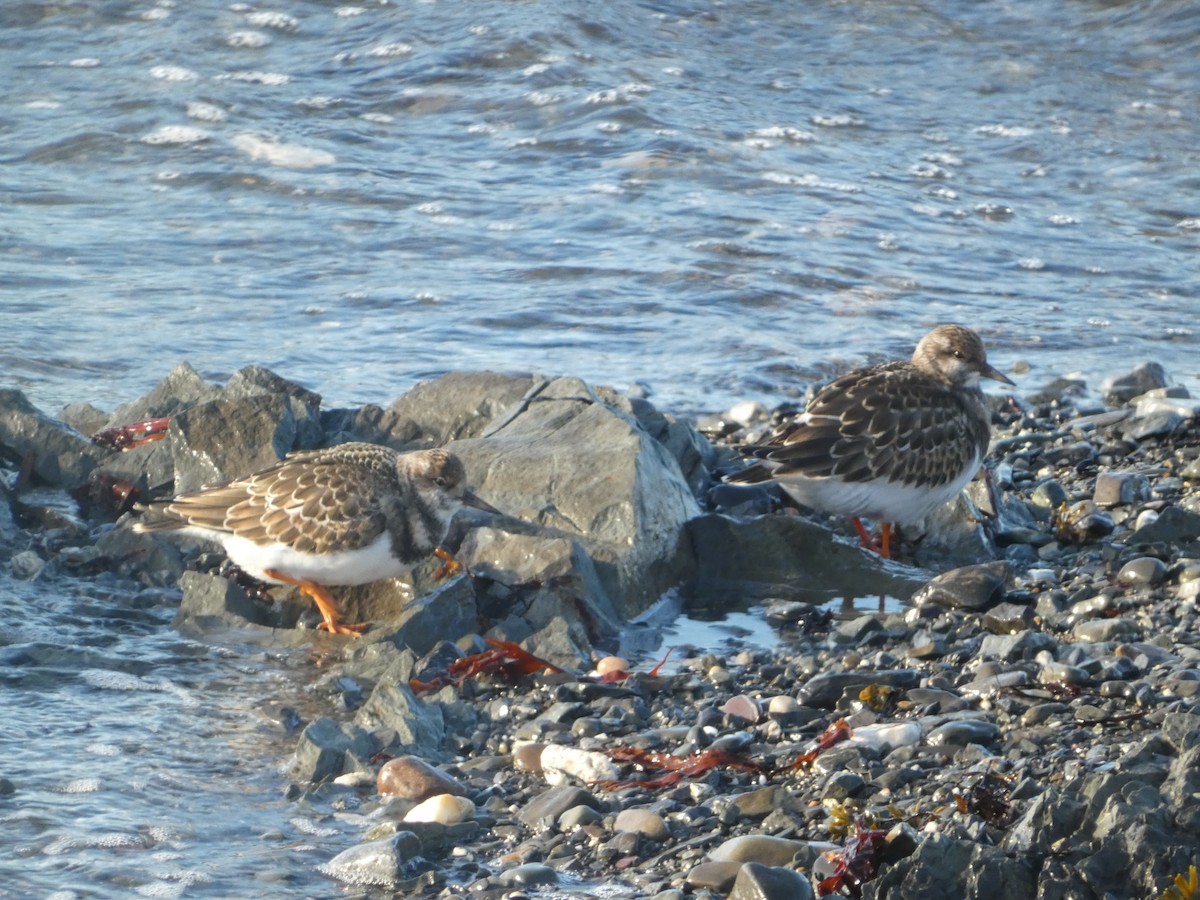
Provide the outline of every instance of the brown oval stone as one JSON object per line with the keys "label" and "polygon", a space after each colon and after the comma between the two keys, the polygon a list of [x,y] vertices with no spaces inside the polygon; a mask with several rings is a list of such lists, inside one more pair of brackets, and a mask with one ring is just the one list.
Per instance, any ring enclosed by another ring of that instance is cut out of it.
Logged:
{"label": "brown oval stone", "polygon": [[460,782],[416,756],[409,755],[392,759],[383,765],[378,774],[378,790],[381,795],[401,797],[418,803],[439,794],[450,794],[464,797],[467,791]]}

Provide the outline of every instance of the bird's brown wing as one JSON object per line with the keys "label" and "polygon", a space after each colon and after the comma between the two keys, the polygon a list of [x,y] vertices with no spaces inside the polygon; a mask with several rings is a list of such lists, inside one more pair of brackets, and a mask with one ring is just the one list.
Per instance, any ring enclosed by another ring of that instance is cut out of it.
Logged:
{"label": "bird's brown wing", "polygon": [[231,483],[180,496],[161,507],[160,511],[186,524],[233,534],[259,544],[280,543],[302,552],[327,552],[331,549],[352,549],[368,544],[385,530],[385,517],[380,504],[383,474],[377,470],[348,464],[343,460],[321,461],[317,453],[294,454],[270,469]]}
{"label": "bird's brown wing", "polygon": [[793,475],[811,478],[836,477],[849,482],[880,480],[908,484],[920,482],[933,487],[950,481],[986,450],[988,431],[972,411],[970,398],[957,389],[933,382],[904,363],[891,363],[849,373],[829,383],[817,393],[803,415],[779,428],[764,443],[743,448],[743,452],[764,461],[729,479],[747,484]]}

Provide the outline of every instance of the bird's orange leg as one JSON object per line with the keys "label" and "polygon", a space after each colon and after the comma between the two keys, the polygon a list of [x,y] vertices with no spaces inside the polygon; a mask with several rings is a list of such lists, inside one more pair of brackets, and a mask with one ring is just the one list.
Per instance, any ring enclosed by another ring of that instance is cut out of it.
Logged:
{"label": "bird's orange leg", "polygon": [[369,627],[367,623],[352,625],[338,623],[337,618],[340,614],[336,603],[325,587],[314,582],[290,577],[276,570],[268,569],[263,573],[272,579],[295,586],[304,594],[314,601],[324,620],[318,627],[332,633],[359,636]]}
{"label": "bird's orange leg", "polygon": [[456,575],[463,570],[463,566],[451,554],[441,547],[436,547],[433,552],[436,557],[443,561],[443,565],[435,572],[433,576],[434,580],[440,580],[446,577]]}
{"label": "bird's orange leg", "polygon": [[876,542],[869,532],[858,517],[854,516],[852,519],[852,523],[860,539],[860,546],[865,549],[876,550],[877,546]]}
{"label": "bird's orange leg", "polygon": [[860,546],[877,553],[885,559],[891,559],[890,550],[892,530],[889,522],[882,523],[880,531],[880,537],[877,541],[869,532],[858,517],[852,517],[852,522],[860,540]]}

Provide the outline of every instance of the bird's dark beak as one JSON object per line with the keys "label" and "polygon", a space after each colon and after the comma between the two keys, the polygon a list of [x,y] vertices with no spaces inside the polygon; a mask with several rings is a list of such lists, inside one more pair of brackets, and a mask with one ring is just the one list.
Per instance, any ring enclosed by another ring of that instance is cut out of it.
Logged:
{"label": "bird's dark beak", "polygon": [[466,505],[487,512],[497,515],[503,515],[502,512],[467,489],[462,496],[462,502]]}
{"label": "bird's dark beak", "polygon": [[985,364],[980,373],[981,376],[987,378],[1007,384],[1015,386],[1014,382],[998,370],[989,364]]}

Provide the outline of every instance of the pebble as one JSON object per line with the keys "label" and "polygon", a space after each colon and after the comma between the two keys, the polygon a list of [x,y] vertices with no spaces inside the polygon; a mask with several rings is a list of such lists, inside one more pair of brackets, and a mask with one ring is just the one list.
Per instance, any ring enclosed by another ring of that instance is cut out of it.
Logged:
{"label": "pebble", "polygon": [[617,815],[613,826],[615,831],[641,834],[654,841],[661,841],[670,837],[671,833],[662,816],[655,812],[648,810],[635,808],[623,809]]}
{"label": "pebble", "polygon": [[467,797],[450,794],[441,794],[426,799],[410,810],[404,817],[404,821],[409,823],[426,822],[433,822],[445,825],[450,825],[474,819],[476,812],[475,804]]}
{"label": "pebble", "polygon": [[467,790],[458,780],[446,774],[419,757],[408,755],[390,759],[380,767],[377,778],[377,789],[381,795],[396,796],[419,803],[429,798],[444,794],[465,795]]}
{"label": "pebble", "polygon": [[540,758],[542,770],[548,782],[552,784],[564,784],[573,780],[586,784],[619,780],[620,771],[616,764],[606,755],[598,751],[585,750],[577,747],[554,744],[548,744],[543,748]]}
{"label": "pebble", "polygon": [[761,834],[751,834],[730,838],[721,844],[709,854],[709,860],[716,862],[733,862],[742,863],[751,861],[770,866],[790,864],[796,855],[807,848],[807,842]]}
{"label": "pebble", "polygon": [[326,863],[318,867],[325,875],[347,884],[385,886],[398,882],[420,857],[422,846],[416,835],[408,831],[401,831],[388,838],[355,845],[335,856]]}

